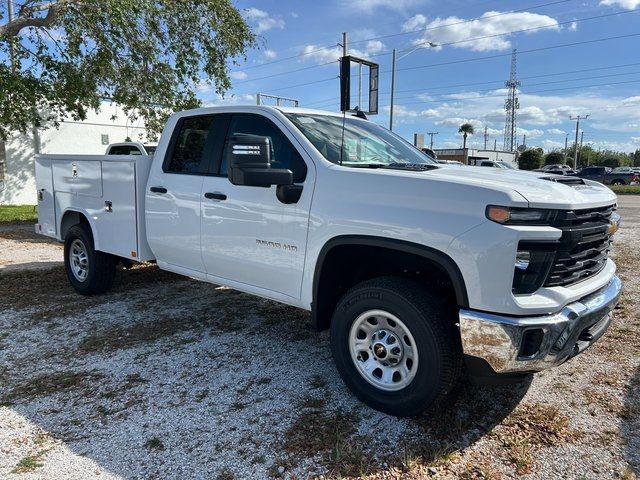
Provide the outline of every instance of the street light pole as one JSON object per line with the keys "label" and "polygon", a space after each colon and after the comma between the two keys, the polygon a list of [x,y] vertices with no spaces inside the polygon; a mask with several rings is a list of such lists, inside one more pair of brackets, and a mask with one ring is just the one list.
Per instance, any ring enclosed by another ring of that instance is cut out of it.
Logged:
{"label": "street light pole", "polygon": [[[393,131],[393,120],[394,102],[395,84],[397,53],[396,49],[393,49],[392,54],[391,84],[390,107],[389,130]],[[405,57],[410,54],[426,45],[433,48],[440,46],[437,43],[429,41],[430,42],[422,42],[406,53],[399,58],[398,60]]]}
{"label": "street light pole", "polygon": [[392,52],[392,61],[391,84],[390,106],[389,129],[391,132],[393,129],[393,121],[394,99],[395,82],[396,64],[396,49],[394,48]]}
{"label": "street light pole", "polygon": [[577,166],[578,148],[578,141],[579,125],[580,119],[587,119],[590,115],[588,114],[584,116],[578,115],[575,117],[570,117],[570,120],[576,120],[575,140],[574,149],[574,156],[573,169],[575,170]]}

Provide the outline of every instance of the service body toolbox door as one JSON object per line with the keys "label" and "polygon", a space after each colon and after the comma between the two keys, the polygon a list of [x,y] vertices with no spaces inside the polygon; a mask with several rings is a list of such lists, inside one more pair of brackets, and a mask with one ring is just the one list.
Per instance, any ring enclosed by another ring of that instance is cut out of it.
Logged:
{"label": "service body toolbox door", "polygon": [[233,114],[228,121],[228,137],[235,134],[251,134],[269,137],[272,148],[272,165],[276,168],[290,168],[294,173],[294,182],[303,185],[303,191],[298,203],[284,204],[277,199],[275,185],[269,188],[233,185],[227,178],[227,166],[224,160],[224,142],[216,142],[218,149],[214,152],[221,165],[216,171],[217,175],[205,177],[202,193],[202,255],[206,270],[212,281],[228,280],[299,299],[304,263],[309,216],[315,172],[310,160],[305,160],[294,144],[297,140],[292,136],[287,136],[277,123],[277,118],[270,119],[256,114]]}
{"label": "service body toolbox door", "polygon": [[55,206],[51,160],[36,155],[35,162],[36,182],[38,205],[38,223],[36,226],[37,232],[45,235],[55,237],[57,232],[56,231]]}

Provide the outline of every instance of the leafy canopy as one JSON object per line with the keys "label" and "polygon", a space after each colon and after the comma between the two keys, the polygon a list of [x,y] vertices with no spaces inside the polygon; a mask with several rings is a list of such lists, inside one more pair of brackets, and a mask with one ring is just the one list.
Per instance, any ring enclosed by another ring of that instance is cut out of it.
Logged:
{"label": "leafy canopy", "polygon": [[203,80],[212,84],[218,94],[230,88],[228,61],[244,55],[247,49],[255,45],[255,37],[238,10],[227,0],[14,0],[14,18],[9,20],[5,0],[0,5],[0,136],[5,137],[12,130],[26,131],[50,122],[56,122],[66,114],[78,121],[86,118],[87,110],[99,108],[101,98],[109,98],[123,107],[127,115],[143,117],[150,132],[160,131],[168,112],[198,106],[196,88]]}
{"label": "leafy canopy", "polygon": [[543,153],[541,149],[535,148],[537,149],[530,149],[526,150],[519,155],[518,160],[518,164],[520,169],[525,170],[532,170],[537,169],[541,167],[543,162]]}
{"label": "leafy canopy", "polygon": [[459,128],[458,133],[462,133],[466,136],[467,135],[472,135],[475,133],[475,129],[471,123],[463,123]]}

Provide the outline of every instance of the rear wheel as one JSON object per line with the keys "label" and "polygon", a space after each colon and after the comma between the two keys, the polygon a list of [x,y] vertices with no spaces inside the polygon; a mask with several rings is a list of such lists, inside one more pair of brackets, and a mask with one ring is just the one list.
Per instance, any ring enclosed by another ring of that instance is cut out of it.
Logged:
{"label": "rear wheel", "polygon": [[403,278],[383,277],[360,283],[346,293],[337,306],[331,323],[331,346],[336,365],[344,381],[357,397],[373,408],[397,416],[408,416],[415,415],[444,398],[455,384],[460,374],[462,361],[460,342],[451,316],[455,311],[415,282]]}
{"label": "rear wheel", "polygon": [[77,292],[84,295],[97,294],[103,293],[110,289],[114,282],[117,261],[116,257],[95,250],[91,230],[86,225],[76,225],[70,228],[66,236],[64,252],[66,273],[70,283]]}
{"label": "rear wheel", "polygon": [[623,180],[617,179],[613,181],[612,180],[612,185],[623,185],[626,183]]}

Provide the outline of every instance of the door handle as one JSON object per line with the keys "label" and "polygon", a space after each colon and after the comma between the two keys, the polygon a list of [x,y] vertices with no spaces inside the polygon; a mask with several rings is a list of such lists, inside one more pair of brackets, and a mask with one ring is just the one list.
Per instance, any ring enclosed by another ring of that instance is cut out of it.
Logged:
{"label": "door handle", "polygon": [[167,189],[163,187],[159,187],[154,186],[150,187],[150,191],[154,193],[163,193],[161,194],[167,193]]}
{"label": "door handle", "polygon": [[208,199],[222,200],[226,200],[227,199],[227,195],[226,194],[210,192],[204,193],[204,197]]}

